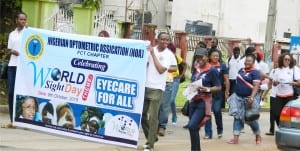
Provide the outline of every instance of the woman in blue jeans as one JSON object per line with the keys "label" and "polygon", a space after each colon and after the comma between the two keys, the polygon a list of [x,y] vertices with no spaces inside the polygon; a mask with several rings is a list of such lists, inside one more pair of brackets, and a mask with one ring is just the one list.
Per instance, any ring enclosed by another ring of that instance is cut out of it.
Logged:
{"label": "woman in blue jeans", "polygon": [[221,90],[221,84],[219,79],[218,76],[217,70],[212,66],[208,63],[208,54],[207,49],[203,48],[200,48],[196,50],[195,55],[197,64],[193,73],[192,74],[191,81],[194,82],[200,80],[202,80],[202,86],[197,87],[198,94],[195,96],[193,98],[190,102],[189,111],[189,120],[188,127],[190,135],[191,146],[191,150],[194,151],[200,151],[201,149],[200,144],[200,140],[199,131],[200,127],[204,125],[206,121],[210,119],[211,113],[212,96],[211,92],[217,92]]}
{"label": "woman in blue jeans", "polygon": [[[216,49],[211,49],[209,53],[209,61],[212,66],[217,69],[218,75],[221,82],[221,86],[223,91],[221,91],[217,93],[212,94],[212,110],[215,118],[215,122],[217,126],[217,132],[218,138],[221,138],[223,133],[223,128],[222,109],[222,105],[224,100],[227,100],[229,93],[229,86],[228,69],[225,64],[220,63],[219,60],[220,56],[219,55],[219,51]],[[205,125],[205,134],[204,139],[211,139],[213,134],[212,125],[212,120],[209,120]],[[224,96],[224,90],[225,92],[225,99]]]}
{"label": "woman in blue jeans", "polygon": [[[255,57],[253,54],[250,54],[246,55],[245,63],[245,67],[239,70],[236,81],[236,84],[234,92],[230,97],[228,100],[229,106],[229,114],[234,117],[233,128],[233,132],[234,138],[227,141],[227,143],[232,144],[238,144],[240,132],[245,120],[245,109],[248,108],[252,108],[254,111],[259,112],[260,105],[259,104],[259,98],[258,91],[260,84],[261,77],[260,76],[259,71],[254,68]],[[258,120],[253,120],[255,121],[246,121],[246,125],[247,123],[251,128],[255,136],[255,143],[260,145],[261,141],[260,129],[259,127]]]}

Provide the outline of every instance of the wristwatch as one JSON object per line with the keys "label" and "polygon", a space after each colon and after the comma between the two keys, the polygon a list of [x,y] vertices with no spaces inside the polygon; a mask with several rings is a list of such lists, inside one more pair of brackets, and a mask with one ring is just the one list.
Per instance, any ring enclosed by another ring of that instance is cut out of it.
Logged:
{"label": "wristwatch", "polygon": [[211,92],[211,89],[208,87],[206,87],[206,92]]}

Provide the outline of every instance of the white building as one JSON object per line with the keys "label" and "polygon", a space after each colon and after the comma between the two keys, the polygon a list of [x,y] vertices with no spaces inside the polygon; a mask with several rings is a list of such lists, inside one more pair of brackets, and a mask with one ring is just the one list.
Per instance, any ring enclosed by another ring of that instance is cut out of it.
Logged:
{"label": "white building", "polygon": [[[126,3],[127,1],[127,21],[133,16],[128,13],[131,10],[150,11],[152,16],[152,23],[157,25],[158,28],[165,28],[166,26],[170,26],[172,30],[185,30],[185,25],[188,20],[194,21],[199,20],[206,22],[211,23],[215,32],[215,36],[221,37],[242,38],[249,38],[255,42],[263,43],[265,38],[266,27],[268,12],[269,0],[175,0],[171,1],[167,0],[104,0],[102,4],[103,9],[115,9],[115,16],[118,20],[125,21]],[[288,35],[300,35],[300,0],[277,0],[277,12],[274,39],[276,40],[289,42]]]}

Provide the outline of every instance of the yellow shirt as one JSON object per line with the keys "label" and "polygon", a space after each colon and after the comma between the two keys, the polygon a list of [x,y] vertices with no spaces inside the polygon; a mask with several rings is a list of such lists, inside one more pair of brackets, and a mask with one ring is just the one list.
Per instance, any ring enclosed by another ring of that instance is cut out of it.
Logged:
{"label": "yellow shirt", "polygon": [[[183,63],[182,62],[183,60],[180,56],[176,54],[177,64]],[[179,71],[178,68],[176,72],[172,72],[173,77],[175,77],[179,76]]]}

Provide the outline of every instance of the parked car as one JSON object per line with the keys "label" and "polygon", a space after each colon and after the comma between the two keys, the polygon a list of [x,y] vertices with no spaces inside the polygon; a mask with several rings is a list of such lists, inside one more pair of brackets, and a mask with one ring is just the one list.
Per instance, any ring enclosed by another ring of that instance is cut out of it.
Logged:
{"label": "parked car", "polygon": [[280,117],[280,121],[279,128],[276,132],[275,134],[275,138],[276,144],[278,149],[286,151],[291,151],[295,150],[299,151],[300,149],[300,99],[299,99],[288,102],[281,111]]}

